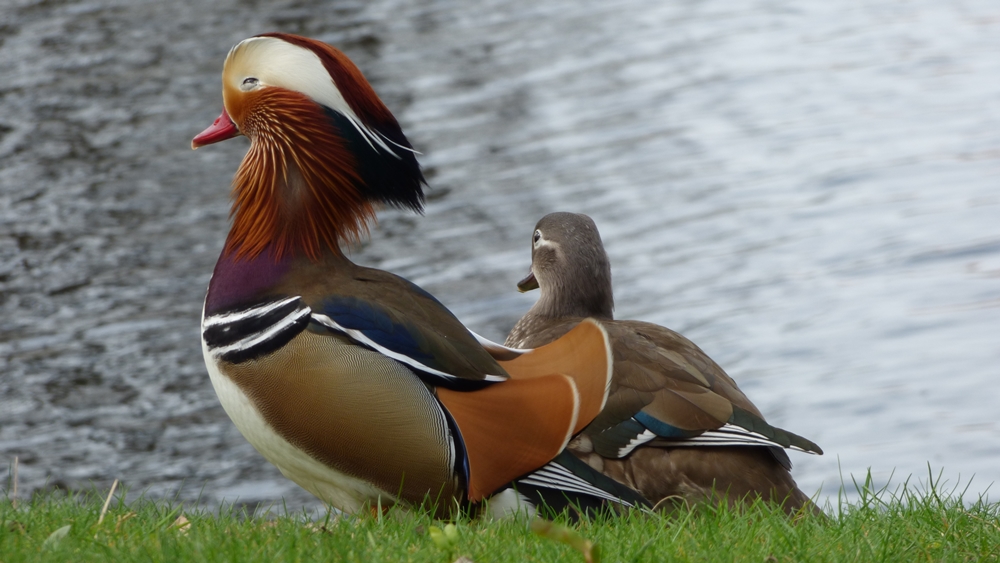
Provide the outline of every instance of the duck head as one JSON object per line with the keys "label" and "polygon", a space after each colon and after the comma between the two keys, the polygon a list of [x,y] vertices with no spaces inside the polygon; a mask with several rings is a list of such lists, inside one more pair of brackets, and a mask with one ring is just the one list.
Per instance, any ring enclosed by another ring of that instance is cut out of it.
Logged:
{"label": "duck head", "polygon": [[302,255],[315,260],[326,251],[341,254],[340,244],[361,238],[374,218],[376,206],[385,205],[422,210],[424,180],[412,148],[395,119],[354,64],[342,52],[324,43],[295,35],[272,33],[245,39],[231,50],[222,69],[224,110],[217,120],[192,140],[192,149],[245,134],[251,145],[233,180],[233,223],[225,249],[239,258],[252,259],[267,250],[279,258],[285,255]]}
{"label": "duck head", "polygon": [[548,214],[537,223],[532,236],[532,261],[530,273],[516,285],[521,292],[539,289],[541,294],[531,312],[537,315],[556,317],[591,317],[610,320],[613,316],[613,299],[610,263],[595,223],[587,215],[563,212]]}

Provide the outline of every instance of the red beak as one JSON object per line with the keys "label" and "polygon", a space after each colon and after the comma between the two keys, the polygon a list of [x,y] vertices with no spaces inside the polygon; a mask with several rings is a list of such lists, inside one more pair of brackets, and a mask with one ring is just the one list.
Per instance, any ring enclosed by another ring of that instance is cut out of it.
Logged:
{"label": "red beak", "polygon": [[224,108],[222,113],[210,126],[194,137],[191,144],[193,150],[202,146],[222,141],[240,135],[240,132]]}

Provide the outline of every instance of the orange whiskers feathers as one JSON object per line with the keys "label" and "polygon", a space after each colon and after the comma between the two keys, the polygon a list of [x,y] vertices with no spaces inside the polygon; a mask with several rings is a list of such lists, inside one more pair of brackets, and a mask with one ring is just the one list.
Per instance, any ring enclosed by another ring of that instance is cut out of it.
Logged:
{"label": "orange whiskers feathers", "polygon": [[248,97],[232,115],[238,122],[242,121],[241,131],[251,139],[251,145],[234,178],[232,215],[233,225],[226,243],[226,252],[236,252],[237,258],[254,258],[270,246],[276,258],[299,251],[314,260],[327,250],[340,254],[340,243],[358,240],[367,233],[368,224],[375,219],[375,210],[359,189],[363,182],[355,158],[322,108],[305,95],[285,89],[269,88]]}

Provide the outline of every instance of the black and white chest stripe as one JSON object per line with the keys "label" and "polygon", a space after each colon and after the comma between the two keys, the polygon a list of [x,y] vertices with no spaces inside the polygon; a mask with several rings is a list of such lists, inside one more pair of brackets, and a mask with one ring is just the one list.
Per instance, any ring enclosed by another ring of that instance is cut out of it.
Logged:
{"label": "black and white chest stripe", "polygon": [[303,303],[300,297],[296,296],[281,299],[205,317],[202,324],[202,336],[212,356],[217,360],[233,363],[239,363],[254,359],[272,352],[283,346],[307,327],[311,316],[311,309]]}
{"label": "black and white chest stripe", "polygon": [[[313,323],[314,329],[330,331],[347,337],[356,344],[378,352],[408,367],[419,377],[433,385],[453,383],[468,383],[456,376],[433,368],[413,358],[386,347],[375,341],[362,331],[342,326],[327,315],[316,312],[303,302],[299,295],[258,304],[205,317],[202,324],[202,336],[210,354],[218,361],[239,363],[258,358],[278,350]],[[485,375],[482,382],[493,383],[505,380],[505,376]]]}

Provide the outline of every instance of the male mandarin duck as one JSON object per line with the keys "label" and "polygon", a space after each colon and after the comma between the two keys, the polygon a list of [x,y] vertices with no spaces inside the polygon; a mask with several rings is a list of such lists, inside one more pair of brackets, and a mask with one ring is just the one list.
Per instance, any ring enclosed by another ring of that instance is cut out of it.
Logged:
{"label": "male mandarin duck", "polygon": [[532,235],[532,263],[529,275],[517,285],[522,292],[540,288],[540,298],[511,331],[504,344],[511,347],[530,348],[544,345],[564,335],[585,318],[598,318],[610,337],[614,359],[613,380],[605,409],[568,445],[568,450],[595,470],[636,491],[653,506],[667,499],[683,499],[689,502],[725,500],[731,504],[752,496],[783,504],[786,511],[818,510],[795,484],[790,472],[791,465],[784,448],[819,454],[823,451],[814,442],[770,425],[724,370],[687,338],[664,327],[640,321],[614,320],[610,264],[595,223],[584,214],[554,213],[541,218]]}
{"label": "male mandarin duck", "polygon": [[358,70],[341,51],[312,39],[276,33],[249,38],[232,48],[222,70],[224,109],[218,120],[192,140],[193,149],[244,134],[251,144],[233,180],[232,226],[208,288],[202,319],[203,352],[213,386],[226,412],[250,443],[286,476],[322,500],[348,513],[373,505],[433,503],[446,511],[464,503],[477,503],[524,474],[543,469],[604,406],[611,373],[610,347],[603,328],[590,320],[551,345],[527,352],[504,349],[471,333],[436,298],[399,276],[351,263],[340,246],[364,234],[379,204],[421,210],[423,177],[411,147],[395,119]]}

